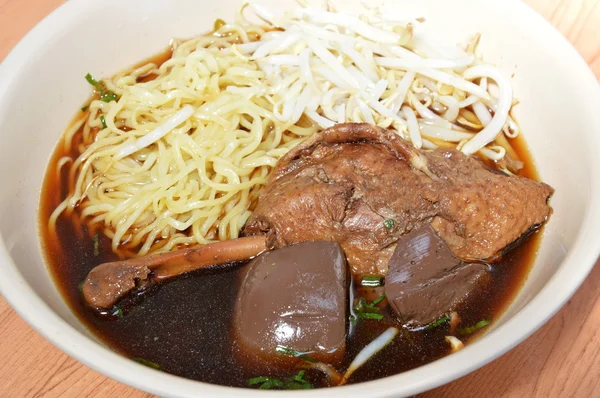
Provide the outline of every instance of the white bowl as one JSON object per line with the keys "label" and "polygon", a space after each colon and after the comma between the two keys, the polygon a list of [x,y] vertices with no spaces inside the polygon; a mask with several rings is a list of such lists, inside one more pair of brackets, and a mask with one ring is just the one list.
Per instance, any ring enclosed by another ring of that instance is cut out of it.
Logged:
{"label": "white bowl", "polygon": [[[96,76],[107,76],[164,49],[172,37],[188,37],[208,30],[217,17],[231,19],[240,0],[201,1],[195,0],[70,0],[32,30],[0,65],[0,178],[2,185],[0,196],[0,291],[22,317],[55,345],[87,365],[117,380],[155,394],[181,397],[229,395],[246,396],[264,396],[263,391],[239,390],[196,382],[149,369],[116,354],[96,340],[80,323],[65,304],[50,278],[39,247],[37,216],[39,193],[47,162],[61,132],[90,93],[90,88],[82,77],[87,71]],[[546,229],[535,266],[520,294],[491,332],[459,352],[419,368],[385,379],[339,388],[293,393],[327,397],[402,396],[417,393],[456,379],[484,365],[521,342],[551,317],[577,289],[592,268],[600,251],[600,141],[600,89],[594,76],[570,44],[543,19],[520,1],[448,0],[390,1],[389,6],[413,16],[425,16],[431,28],[439,32],[442,40],[457,43],[476,31],[484,34],[481,49],[486,58],[513,76],[516,95],[521,101],[516,113],[544,181],[557,188],[551,203],[555,211]],[[264,0],[263,4],[277,10],[295,6],[294,0]],[[354,10],[359,1],[345,1],[344,10]]]}

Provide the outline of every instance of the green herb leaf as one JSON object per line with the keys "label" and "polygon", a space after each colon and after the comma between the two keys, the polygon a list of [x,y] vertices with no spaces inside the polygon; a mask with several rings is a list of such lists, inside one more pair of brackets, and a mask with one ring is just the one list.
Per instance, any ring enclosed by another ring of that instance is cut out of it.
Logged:
{"label": "green herb leaf", "polygon": [[382,286],[383,279],[381,276],[377,275],[368,275],[370,276],[365,276],[361,281],[361,286],[370,287],[377,287]]}
{"label": "green herb leaf", "polygon": [[355,312],[363,312],[367,306],[367,302],[365,298],[364,297],[360,297],[355,303],[353,307],[353,308]]}
{"label": "green herb leaf", "polygon": [[301,370],[295,377],[294,375],[294,380],[302,382],[304,382],[306,381],[302,379],[305,373],[305,370]]}
{"label": "green herb leaf", "polygon": [[392,219],[388,219],[384,221],[384,227],[389,231],[393,229],[395,225],[395,221]]}
{"label": "green herb leaf", "polygon": [[291,356],[298,357],[304,354],[299,353],[299,352],[288,348],[283,346],[277,346],[276,348],[276,352]]}
{"label": "green herb leaf", "polygon": [[290,384],[285,385],[285,388],[289,390],[311,389],[313,388],[311,384],[305,381],[304,382],[304,383],[297,382],[293,383],[288,383]]}
{"label": "green herb leaf", "polygon": [[373,301],[374,302],[368,303],[364,297],[360,297],[357,302],[354,306],[354,311],[358,313],[360,312],[377,313],[381,310],[376,306],[380,303],[385,299],[385,294],[382,295]]}
{"label": "green herb leaf", "polygon": [[458,334],[463,335],[467,335],[471,334],[484,327],[488,326],[491,322],[491,320],[483,320],[476,323],[476,324],[469,327],[467,327],[458,330]]}
{"label": "green herb leaf", "polygon": [[85,78],[88,82],[91,85],[99,92],[101,92],[105,90],[104,86],[99,82],[92,77],[90,73],[86,74]]}
{"label": "green herb leaf", "polygon": [[290,390],[305,389],[309,389],[314,388],[308,381],[304,379],[305,371],[301,370],[297,375],[291,376],[284,379],[268,377],[264,376],[252,378],[248,380],[248,385],[253,386],[259,385],[258,389],[264,390],[271,389],[281,389]]}
{"label": "green herb leaf", "polygon": [[276,348],[276,352],[286,355],[300,358],[308,362],[312,363],[317,362],[309,356],[307,354],[296,351],[283,346],[277,346]]}
{"label": "green herb leaf", "polygon": [[427,330],[435,328],[449,321],[451,317],[445,316],[427,325],[425,328]]}
{"label": "green herb leaf", "polygon": [[132,360],[136,362],[146,366],[157,370],[161,370],[162,368],[160,365],[154,362],[140,358],[132,358]]}
{"label": "green herb leaf", "polygon": [[352,325],[356,325],[358,319],[355,315],[351,314],[349,318],[349,320]]}
{"label": "green herb leaf", "polygon": [[100,118],[101,124],[102,122],[103,129],[106,129],[107,127],[106,121],[104,115],[101,115]]}
{"label": "green herb leaf", "polygon": [[94,249],[93,250],[93,255],[97,257],[100,253],[99,249],[100,247],[99,235],[100,234],[96,233],[93,238]]}
{"label": "green herb leaf", "polygon": [[100,96],[102,101],[107,103],[118,99],[118,97],[114,92],[110,91],[104,91]]}
{"label": "green herb leaf", "polygon": [[369,304],[364,297],[360,297],[356,302],[353,308],[355,316],[355,320],[351,318],[351,322],[356,321],[356,319],[365,319],[380,320],[384,318],[380,313],[380,309],[376,306],[386,298],[385,293],[379,297]]}
{"label": "green herb leaf", "polygon": [[260,376],[262,377],[257,377],[249,379],[248,381],[248,385],[254,385],[258,384],[263,383],[269,380],[269,378],[264,376]]}
{"label": "green herb leaf", "polygon": [[260,389],[270,389],[278,387],[283,387],[284,385],[283,381],[279,379],[273,378],[275,379],[270,379],[266,382],[262,384],[259,388]]}
{"label": "green herb leaf", "polygon": [[371,303],[370,306],[376,306],[380,303],[386,298],[385,293],[383,293],[383,294]]}
{"label": "green herb leaf", "polygon": [[120,318],[124,317],[124,314],[121,308],[117,305],[114,306],[114,310],[112,314],[112,315],[118,318]]}
{"label": "green herb leaf", "polygon": [[383,315],[375,313],[357,313],[357,317],[361,319],[370,319],[379,320],[383,319]]}
{"label": "green herb leaf", "polygon": [[98,94],[101,100],[108,103],[109,102],[117,100],[118,96],[113,92],[107,89],[104,83],[96,80],[88,73],[85,77],[89,84],[93,86]]}

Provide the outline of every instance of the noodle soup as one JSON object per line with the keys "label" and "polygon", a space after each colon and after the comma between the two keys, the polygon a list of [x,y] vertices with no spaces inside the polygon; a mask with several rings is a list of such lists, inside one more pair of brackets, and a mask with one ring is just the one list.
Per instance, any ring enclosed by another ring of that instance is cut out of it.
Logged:
{"label": "noodle soup", "polygon": [[[374,10],[361,19],[329,10],[299,9],[277,18],[255,4],[251,10],[265,21],[260,26],[245,19],[243,6],[231,24],[217,19],[212,32],[187,40],[175,40],[168,52],[107,79],[84,76],[94,91],[64,135],[49,165],[44,185],[40,217],[49,264],[60,289],[77,316],[107,345],[125,356],[150,367],[192,379],[230,386],[269,389],[302,389],[342,385],[377,379],[418,367],[455,352],[484,332],[509,304],[527,276],[539,244],[539,229],[552,213],[547,201],[554,190],[539,181],[519,129],[510,112],[515,101],[507,76],[483,61],[477,51],[479,34],[468,39],[460,49],[435,48],[417,29],[423,21],[388,21]],[[277,301],[264,292],[283,298],[287,289],[290,311],[275,316],[281,327],[260,332],[265,346],[247,348],[248,332],[234,325]],[[335,353],[318,343],[303,351],[306,318],[317,325],[330,304],[335,306],[327,322],[342,326],[341,349]],[[316,256],[314,249],[272,262],[274,283],[268,287],[250,276],[268,266],[264,258],[314,242],[333,243],[344,258],[342,273],[339,261]],[[337,267],[331,285],[335,303],[309,280],[331,265]],[[413,232],[429,242],[425,253],[418,252]],[[307,272],[305,258],[323,262],[323,267]],[[393,274],[411,275],[398,290]],[[252,310],[240,310],[249,296],[256,301]],[[268,342],[293,341],[273,348]],[[302,277],[289,276],[290,268]],[[265,353],[264,364],[255,359]]]}

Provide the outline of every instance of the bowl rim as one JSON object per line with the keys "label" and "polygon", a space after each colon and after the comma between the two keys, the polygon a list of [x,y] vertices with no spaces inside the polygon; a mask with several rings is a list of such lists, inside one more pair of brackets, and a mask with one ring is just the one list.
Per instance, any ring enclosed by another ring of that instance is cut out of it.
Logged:
{"label": "bowl rim", "polygon": [[[530,336],[558,311],[576,291],[591,271],[600,254],[600,208],[591,205],[573,243],[573,247],[588,247],[588,250],[570,250],[562,263],[582,264],[575,273],[572,269],[559,268],[538,294],[511,318],[459,352],[406,372],[381,379],[337,388],[306,391],[295,391],[294,394],[309,394],[314,397],[379,396],[398,396],[399,389],[403,395],[411,395],[440,386],[474,371],[502,355]],[[233,388],[195,381],[150,369],[125,358],[75,329],[49,307],[25,280],[16,267],[4,242],[0,240],[0,292],[16,312],[41,335],[64,352],[91,368],[115,380],[150,393],[182,397],[232,395],[250,397],[264,397],[263,391]],[[90,5],[90,0],[70,0],[59,7],[37,24],[11,51],[0,65],[0,76],[12,76],[27,59],[28,53],[42,44],[50,32],[56,31],[66,21],[74,19]],[[571,66],[583,75],[579,78],[590,80],[589,97],[596,108],[600,109],[600,84],[576,49],[549,22],[521,0],[504,0],[502,7],[514,7],[515,12],[523,13],[537,26],[543,28],[550,38],[569,58]],[[599,183],[590,187],[589,197],[590,203],[600,203],[600,159],[592,158],[591,179]],[[0,99],[4,96],[10,85],[9,78],[0,82]],[[600,137],[591,137],[600,153]],[[286,391],[271,391],[271,395],[289,395]],[[492,351],[479,349],[484,346],[495,347]],[[432,374],[439,375],[432,379],[425,376]],[[596,126],[600,127],[600,117]]]}

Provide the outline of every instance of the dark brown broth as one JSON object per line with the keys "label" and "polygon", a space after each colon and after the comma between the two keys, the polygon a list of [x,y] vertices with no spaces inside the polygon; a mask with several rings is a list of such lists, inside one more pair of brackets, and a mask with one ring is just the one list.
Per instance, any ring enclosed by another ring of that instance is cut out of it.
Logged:
{"label": "dark brown broth", "polygon": [[[45,178],[41,198],[39,218],[43,246],[50,271],[61,293],[81,322],[112,349],[130,358],[141,358],[157,363],[166,372],[201,381],[231,386],[246,387],[248,378],[260,375],[252,372],[250,364],[238,358],[230,327],[237,286],[238,268],[227,270],[222,268],[189,274],[145,294],[119,318],[101,317],[85,306],[79,293],[79,284],[94,266],[118,258],[111,252],[109,239],[100,236],[100,255],[94,256],[94,232],[62,215],[57,222],[57,239],[48,231],[47,220],[54,209],[67,194],[67,168],[58,177],[55,171],[58,160],[65,154],[77,158],[77,138],[70,151],[65,151],[60,144],[52,156]],[[460,327],[470,326],[483,319],[495,319],[505,310],[522,286],[528,274],[538,248],[541,234],[539,230],[505,256],[501,262],[493,265],[493,278],[489,288],[473,298],[470,306],[460,312],[462,320]],[[431,330],[410,333],[410,340],[403,335],[397,338],[378,355],[353,374],[350,383],[371,380],[399,373],[439,359],[450,352],[448,344],[444,340],[447,328],[442,326]],[[339,369],[343,371],[361,349],[390,326],[391,318],[387,313],[384,321],[360,320],[349,336],[344,363]],[[509,141],[526,165],[520,174],[535,180],[538,176],[524,141],[521,137]],[[317,386],[324,386],[324,379],[317,373],[309,372],[307,378]],[[169,50],[147,61],[160,64],[170,57]],[[288,376],[272,368],[271,376]],[[462,341],[475,338],[476,334]]]}

